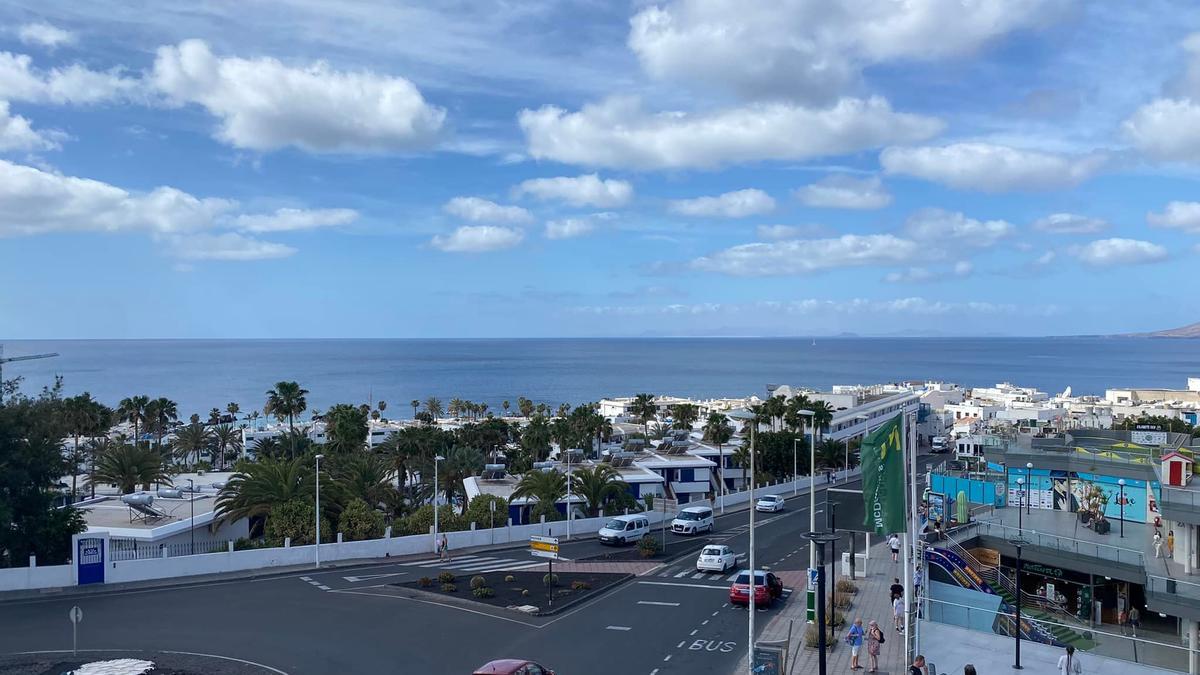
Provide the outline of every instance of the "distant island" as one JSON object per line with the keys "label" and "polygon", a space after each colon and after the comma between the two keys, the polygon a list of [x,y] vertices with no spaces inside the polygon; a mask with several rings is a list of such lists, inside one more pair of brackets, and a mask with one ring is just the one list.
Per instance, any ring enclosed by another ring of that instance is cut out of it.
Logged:
{"label": "distant island", "polygon": [[1122,337],[1138,337],[1161,338],[1200,338],[1200,321],[1186,326],[1171,329],[1152,332],[1123,334]]}

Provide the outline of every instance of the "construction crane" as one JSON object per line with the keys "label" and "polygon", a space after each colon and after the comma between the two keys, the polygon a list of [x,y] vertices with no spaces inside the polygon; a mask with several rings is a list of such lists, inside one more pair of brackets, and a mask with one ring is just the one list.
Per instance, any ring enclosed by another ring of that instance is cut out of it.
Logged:
{"label": "construction crane", "polygon": [[3,374],[3,365],[10,362],[14,362],[57,357],[59,353],[50,353],[9,357],[3,357],[3,345],[0,345],[0,403],[2,403],[3,397],[3,385],[4,381]]}

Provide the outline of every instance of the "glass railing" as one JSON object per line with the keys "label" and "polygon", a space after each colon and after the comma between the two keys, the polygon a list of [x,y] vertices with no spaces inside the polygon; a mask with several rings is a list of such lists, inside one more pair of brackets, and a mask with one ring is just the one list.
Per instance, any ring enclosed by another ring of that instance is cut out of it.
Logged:
{"label": "glass railing", "polygon": [[976,521],[974,533],[997,537],[1010,541],[1019,537],[1028,542],[1027,546],[1036,546],[1055,549],[1077,555],[1113,561],[1139,567],[1144,566],[1144,555],[1142,551],[1081,540],[1063,536],[1041,533],[1028,528],[1022,529],[988,521]]}
{"label": "glass railing", "polygon": [[1149,592],[1162,594],[1179,596],[1196,601],[1200,601],[1200,582],[1175,578],[1152,575],[1148,575],[1146,587]]}
{"label": "glass railing", "polygon": [[1162,501],[1173,505],[1186,506],[1200,510],[1200,490],[1187,490],[1170,488],[1164,486],[1161,490]]}
{"label": "glass railing", "polygon": [[[1108,624],[1085,627],[1031,617],[1022,611],[1021,620],[1023,640],[1052,644],[1071,644],[1089,660],[1101,657],[1187,672],[1189,649],[1180,645],[1177,634],[1166,632],[1168,625],[1173,629],[1173,624],[1163,624],[1163,632],[1150,628],[1146,620],[1137,637],[1123,633],[1121,627]],[[1011,611],[989,609],[928,598],[923,609],[922,621],[955,626],[995,636],[995,644],[987,651],[1012,655],[1015,641],[1013,637],[1014,615]],[[1094,662],[1084,672],[1108,672],[1104,667]],[[937,648],[930,646],[923,651],[936,662]]]}

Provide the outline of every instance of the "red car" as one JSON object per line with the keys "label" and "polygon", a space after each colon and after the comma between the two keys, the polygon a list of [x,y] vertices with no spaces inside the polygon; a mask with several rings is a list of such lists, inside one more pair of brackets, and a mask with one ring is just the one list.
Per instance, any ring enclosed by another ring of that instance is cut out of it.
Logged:
{"label": "red car", "polygon": [[[760,570],[755,573],[755,607],[772,605],[776,599],[781,597],[783,593],[783,585],[777,576],[772,573]],[[750,570],[741,570],[729,591],[729,601],[732,606],[749,606]]]}
{"label": "red car", "polygon": [[520,659],[498,659],[490,662],[475,670],[473,675],[554,675],[553,671],[534,662]]}

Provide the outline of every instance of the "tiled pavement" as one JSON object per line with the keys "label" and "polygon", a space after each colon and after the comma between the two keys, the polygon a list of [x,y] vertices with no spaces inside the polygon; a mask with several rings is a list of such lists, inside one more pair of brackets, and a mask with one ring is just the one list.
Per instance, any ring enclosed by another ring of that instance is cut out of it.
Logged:
{"label": "tiled pavement", "polygon": [[[852,606],[846,613],[847,625],[838,629],[830,641],[834,646],[827,654],[827,668],[829,673],[850,672],[850,649],[844,642],[845,631],[855,618],[861,618],[865,629],[870,619],[876,620],[884,631],[885,642],[881,647],[878,673],[886,675],[902,675],[908,671],[904,660],[904,637],[894,630],[889,591],[893,578],[901,576],[900,565],[891,561],[884,545],[872,546],[866,577],[856,580],[858,587]],[[786,640],[788,636],[789,620],[793,621],[791,649],[793,662],[789,669],[792,674],[817,673],[819,659],[817,650],[804,647],[803,639],[806,628],[806,604],[802,595],[807,583],[805,571],[776,571],[787,587],[798,589],[796,597],[786,603],[761,631],[758,641]],[[860,663],[865,669],[857,672],[866,674],[869,661],[864,644],[860,657]],[[746,672],[749,667],[744,656],[736,672]]]}

